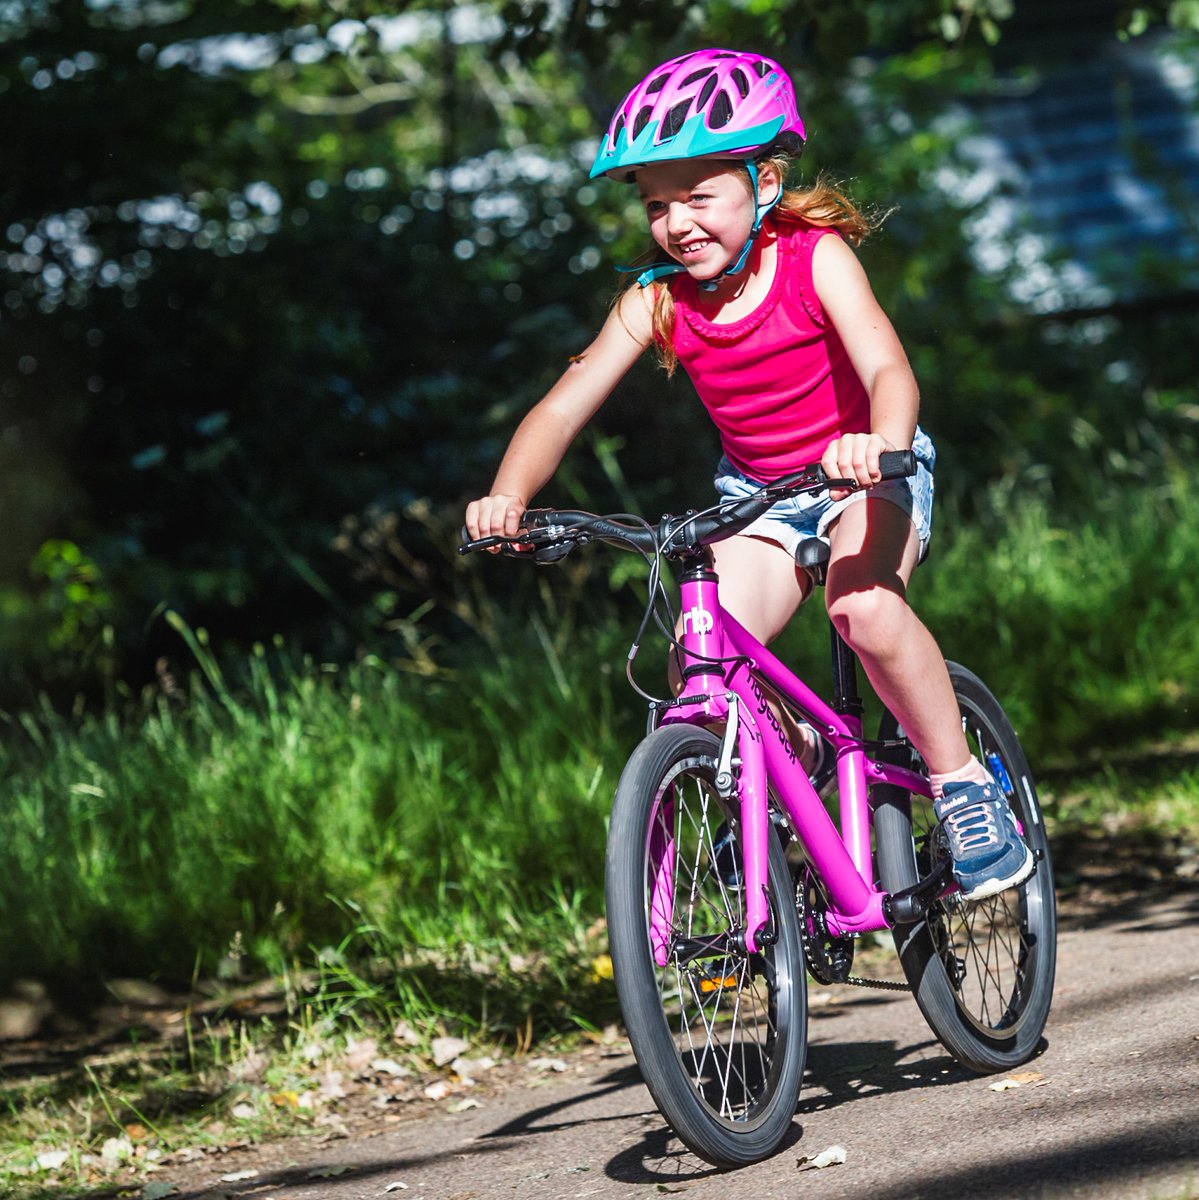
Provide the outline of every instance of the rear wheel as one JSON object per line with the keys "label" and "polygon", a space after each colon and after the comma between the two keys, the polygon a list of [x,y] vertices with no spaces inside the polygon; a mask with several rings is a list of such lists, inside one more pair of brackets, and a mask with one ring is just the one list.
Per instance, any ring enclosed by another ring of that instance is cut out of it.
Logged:
{"label": "rear wheel", "polygon": [[614,972],[625,1025],[648,1089],[679,1137],[695,1154],[720,1167],[742,1166],[772,1155],[787,1135],[794,1116],[806,1055],[806,985],[794,890],[780,841],[770,838],[768,891],[775,942],[752,955],[744,950],[745,909],[737,807],[720,798],[714,783],[720,740],[709,731],[680,725],[663,727],[646,738],[628,762],[617,790],[608,839],[607,910]]}
{"label": "rear wheel", "polygon": [[[932,906],[925,919],[893,930],[904,971],[921,1010],[938,1039],[963,1064],[984,1073],[1008,1070],[1028,1060],[1038,1050],[1052,999],[1056,957],[1056,909],[1048,839],[1028,762],[1016,734],[997,700],[976,675],[952,662],[948,667],[971,752],[988,768],[1012,807],[1037,864],[1027,881],[992,897],[968,903],[951,893]],[[887,786],[876,790],[875,828],[881,883],[887,892],[897,892],[915,883],[949,852],[930,800]],[[886,740],[904,736],[893,717],[885,715],[881,736]]]}

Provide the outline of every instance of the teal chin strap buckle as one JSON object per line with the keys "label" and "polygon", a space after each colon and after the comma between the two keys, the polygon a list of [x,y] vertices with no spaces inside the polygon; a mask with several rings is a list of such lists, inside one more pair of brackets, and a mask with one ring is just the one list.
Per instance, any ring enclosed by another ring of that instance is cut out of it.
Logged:
{"label": "teal chin strap buckle", "polygon": [[[698,288],[705,291],[714,291],[725,277],[736,275],[744,268],[751,250],[759,235],[765,218],[782,198],[783,190],[781,183],[774,199],[764,205],[758,202],[759,174],[755,163],[747,160],[744,164],[750,176],[752,193],[755,198],[755,217],[751,232],[744,245],[732,263],[711,279],[696,283]],[[686,272],[686,267],[677,263],[658,263],[640,271],[636,280],[637,285],[644,288],[662,278]],[[637,266],[617,266],[617,270],[625,274],[639,270]]]}

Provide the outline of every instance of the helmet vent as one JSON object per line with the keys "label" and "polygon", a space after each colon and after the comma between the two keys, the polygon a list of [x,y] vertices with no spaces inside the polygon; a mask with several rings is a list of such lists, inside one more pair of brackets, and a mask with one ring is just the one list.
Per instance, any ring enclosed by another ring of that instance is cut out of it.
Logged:
{"label": "helmet vent", "polygon": [[702,88],[696,100],[696,113],[701,112],[705,107],[712,96],[717,86],[717,78],[713,73]]}
{"label": "helmet vent", "polygon": [[681,130],[690,108],[690,100],[684,100],[670,109],[664,118],[660,132],[659,140],[673,137]]}
{"label": "helmet vent", "polygon": [[652,107],[647,105],[641,108],[635,117],[632,129],[632,138],[635,140],[642,133],[649,121],[652,115]]}
{"label": "helmet vent", "polygon": [[713,74],[714,68],[710,67],[706,67],[690,74],[680,81],[679,87],[687,86]]}
{"label": "helmet vent", "polygon": [[737,68],[731,72],[731,77],[739,92],[742,98],[746,98],[749,94],[750,88],[750,83],[748,78],[741,69]]}
{"label": "helmet vent", "polygon": [[760,77],[764,78],[772,69],[769,64],[763,61],[759,61],[753,64],[753,68]]}
{"label": "helmet vent", "polygon": [[726,92],[721,90],[716,96],[712,104],[708,119],[709,126],[715,130],[728,124],[733,115],[733,106]]}
{"label": "helmet vent", "polygon": [[670,77],[669,73],[663,73],[650,82],[647,86],[645,90],[647,94],[654,94],[661,91],[668,81]]}
{"label": "helmet vent", "polygon": [[611,142],[614,147],[619,140],[620,135],[624,131],[626,124],[623,114],[621,114],[614,123],[611,132]]}

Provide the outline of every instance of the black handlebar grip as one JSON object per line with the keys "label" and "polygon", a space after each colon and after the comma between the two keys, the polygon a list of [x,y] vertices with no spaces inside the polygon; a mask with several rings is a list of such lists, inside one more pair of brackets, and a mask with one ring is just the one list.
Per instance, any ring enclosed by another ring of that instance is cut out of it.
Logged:
{"label": "black handlebar grip", "polygon": [[901,479],[915,475],[917,468],[916,456],[912,450],[882,452],[879,461],[881,480]]}

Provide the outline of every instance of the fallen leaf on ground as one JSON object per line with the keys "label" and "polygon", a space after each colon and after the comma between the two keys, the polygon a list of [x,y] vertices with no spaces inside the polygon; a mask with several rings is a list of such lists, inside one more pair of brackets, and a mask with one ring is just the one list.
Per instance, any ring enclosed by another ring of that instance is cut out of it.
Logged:
{"label": "fallen leaf on ground", "polygon": [[133,1148],[131,1142],[126,1138],[114,1138],[107,1138],[101,1147],[100,1156],[106,1163],[119,1162],[131,1155]]}
{"label": "fallen leaf on ground", "polygon": [[420,1036],[407,1020],[401,1020],[394,1028],[392,1036],[394,1041],[403,1045],[415,1046],[420,1043]]}
{"label": "fallen leaf on ground", "polygon": [[367,1070],[372,1060],[379,1056],[377,1041],[371,1037],[360,1040],[351,1040],[347,1042],[346,1051],[343,1060],[349,1070],[355,1073]]}
{"label": "fallen leaf on ground", "polygon": [[434,1100],[440,1100],[445,1098],[449,1093],[449,1085],[444,1081],[439,1080],[431,1084],[424,1089],[424,1095],[428,1098]]}
{"label": "fallen leaf on ground", "polygon": [[470,1049],[470,1043],[461,1038],[453,1037],[440,1037],[432,1040],[431,1049],[435,1065],[440,1067],[450,1063]]}
{"label": "fallen leaf on ground", "polygon": [[465,1098],[450,1106],[448,1111],[455,1114],[463,1112],[471,1109],[480,1107],[480,1102],[472,1098]]}
{"label": "fallen leaf on ground", "polygon": [[251,1168],[245,1170],[229,1173],[220,1177],[220,1182],[238,1182],[256,1178],[259,1170]]}
{"label": "fallen leaf on ground", "polygon": [[409,1185],[403,1182],[394,1182],[384,1187],[384,1193],[389,1193],[398,1190],[407,1190]]}
{"label": "fallen leaf on ground", "polygon": [[813,1157],[802,1157],[797,1162],[797,1167],[806,1167],[816,1169],[822,1169],[833,1165],[844,1164],[847,1159],[847,1153],[844,1147],[837,1145],[832,1145]]}
{"label": "fallen leaf on ground", "polygon": [[1031,1083],[1044,1079],[1043,1073],[1036,1071],[1027,1071],[1013,1074],[1009,1077],[1020,1084]]}
{"label": "fallen leaf on ground", "polygon": [[460,1076],[470,1077],[473,1072],[483,1072],[493,1069],[497,1064],[497,1060],[489,1056],[483,1056],[476,1059],[470,1059],[463,1057],[458,1057],[450,1064],[453,1071]]}
{"label": "fallen leaf on ground", "polygon": [[162,1181],[154,1181],[145,1185],[140,1192],[140,1200],[161,1200],[177,1192],[178,1188],[175,1184]]}
{"label": "fallen leaf on ground", "polygon": [[987,1085],[990,1090],[1000,1092],[1017,1088],[1021,1086],[1021,1082],[1013,1078],[1006,1078]]}
{"label": "fallen leaf on ground", "polygon": [[568,1070],[568,1064],[561,1059],[540,1057],[529,1060],[526,1065],[529,1069],[535,1070],[559,1072],[564,1072]]}
{"label": "fallen leaf on ground", "polygon": [[343,1164],[339,1165],[317,1168],[308,1172],[308,1178],[330,1178],[339,1176],[353,1169],[348,1165]]}
{"label": "fallen leaf on ground", "polygon": [[374,1058],[370,1064],[370,1069],[374,1072],[400,1078],[410,1076],[412,1071],[390,1058]]}

